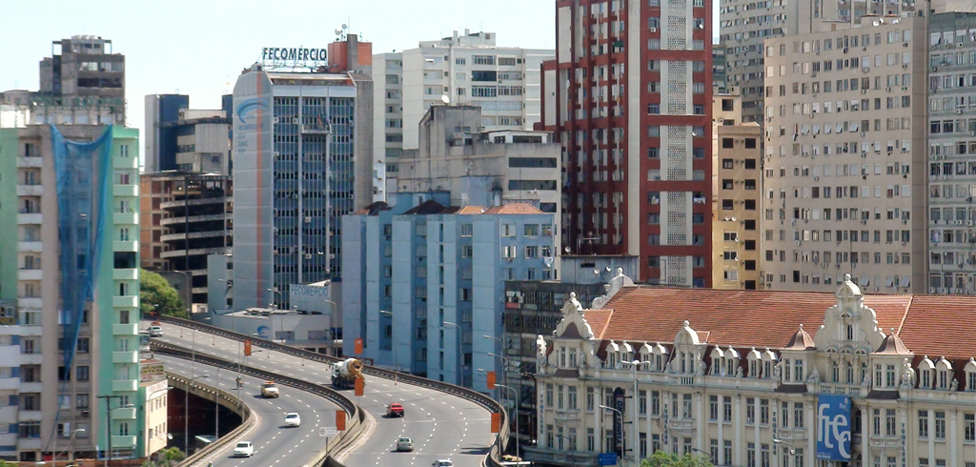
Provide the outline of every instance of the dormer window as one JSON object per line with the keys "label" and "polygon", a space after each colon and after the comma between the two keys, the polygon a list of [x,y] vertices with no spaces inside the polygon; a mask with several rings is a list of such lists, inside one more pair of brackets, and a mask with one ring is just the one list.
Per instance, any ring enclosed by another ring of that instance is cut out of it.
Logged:
{"label": "dormer window", "polygon": [[569,367],[574,368],[578,367],[577,366],[577,350],[575,349],[571,349],[569,353]]}
{"label": "dormer window", "polygon": [[715,347],[711,353],[711,362],[712,364],[710,374],[714,376],[722,376],[725,369],[725,353],[719,347]]}
{"label": "dormer window", "polygon": [[964,389],[966,391],[976,391],[976,359],[971,357],[969,361],[966,365],[964,369],[966,376],[966,385]]}
{"label": "dormer window", "polygon": [[935,381],[935,365],[926,355],[918,365],[919,385],[919,389],[933,389]]}
{"label": "dormer window", "polygon": [[885,383],[886,387],[891,388],[895,387],[895,365],[887,365],[885,375]]}
{"label": "dormer window", "polygon": [[790,359],[784,359],[783,364],[783,370],[784,368],[783,377],[783,381],[788,382],[792,380],[792,368]]}
{"label": "dormer window", "polygon": [[725,374],[731,376],[735,376],[736,371],[739,367],[739,352],[737,352],[730,346],[725,352]]}
{"label": "dormer window", "polygon": [[760,376],[762,365],[762,356],[754,347],[747,353],[748,367],[748,378],[759,378]]}
{"label": "dormer window", "polygon": [[567,359],[567,349],[566,347],[562,347],[560,348],[559,357],[559,366],[560,368],[564,368],[566,367]]}
{"label": "dormer window", "polygon": [[945,390],[949,390],[953,379],[953,369],[950,363],[943,356],[936,365],[938,389]]}

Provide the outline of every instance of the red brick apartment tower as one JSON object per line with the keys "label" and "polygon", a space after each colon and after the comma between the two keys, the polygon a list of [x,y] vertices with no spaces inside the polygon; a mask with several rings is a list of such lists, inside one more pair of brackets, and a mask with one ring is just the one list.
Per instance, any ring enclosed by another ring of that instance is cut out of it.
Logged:
{"label": "red brick apartment tower", "polygon": [[543,128],[552,131],[563,146],[564,244],[575,254],[620,254],[640,256],[640,281],[711,288],[711,104],[712,0],[556,0],[556,60],[543,63]]}

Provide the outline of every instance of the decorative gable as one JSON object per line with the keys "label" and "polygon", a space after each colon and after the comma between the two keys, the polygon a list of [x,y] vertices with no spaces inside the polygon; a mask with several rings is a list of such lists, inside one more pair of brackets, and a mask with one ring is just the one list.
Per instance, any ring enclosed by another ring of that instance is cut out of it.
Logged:
{"label": "decorative gable", "polygon": [[586,340],[591,340],[595,337],[592,329],[584,317],[584,310],[577,298],[575,292],[571,292],[569,299],[564,302],[561,312],[562,314],[562,319],[557,325],[554,335],[557,338],[580,338]]}
{"label": "decorative gable", "polygon": [[885,337],[883,331],[879,328],[875,311],[864,304],[864,297],[859,287],[851,281],[851,276],[846,274],[845,279],[835,294],[836,304],[827,310],[824,317],[824,323],[815,335],[814,340],[817,349],[823,351],[835,351],[846,348],[854,352],[858,350],[869,353],[880,347]]}
{"label": "decorative gable", "polygon": [[632,279],[623,274],[623,269],[618,267],[616,276],[611,279],[608,284],[604,285],[605,293],[604,295],[596,298],[592,301],[592,309],[602,309],[621,288],[635,285]]}

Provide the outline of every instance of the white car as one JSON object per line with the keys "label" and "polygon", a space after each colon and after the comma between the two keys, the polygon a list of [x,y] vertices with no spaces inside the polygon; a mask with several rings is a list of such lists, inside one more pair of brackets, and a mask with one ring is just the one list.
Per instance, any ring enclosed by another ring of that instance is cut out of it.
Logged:
{"label": "white car", "polygon": [[396,444],[396,449],[398,452],[403,451],[413,451],[413,446],[411,438],[407,437],[400,437]]}
{"label": "white car", "polygon": [[251,442],[247,441],[242,441],[237,443],[233,451],[233,457],[252,457],[254,452],[254,448]]}
{"label": "white car", "polygon": [[162,337],[163,335],[163,331],[161,326],[157,325],[154,325],[149,328],[149,336],[152,337]]}
{"label": "white car", "polygon": [[285,425],[288,427],[299,427],[301,422],[300,414],[296,413],[287,413],[285,416]]}
{"label": "white car", "polygon": [[454,465],[452,461],[448,459],[444,459],[440,460],[436,460],[432,463],[432,467],[453,467]]}

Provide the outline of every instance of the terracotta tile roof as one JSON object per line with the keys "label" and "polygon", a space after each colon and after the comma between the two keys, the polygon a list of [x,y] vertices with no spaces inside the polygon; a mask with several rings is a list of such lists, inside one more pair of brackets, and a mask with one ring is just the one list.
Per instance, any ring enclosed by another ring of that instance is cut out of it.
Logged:
{"label": "terracotta tile roof", "polygon": [[915,295],[912,300],[911,311],[901,325],[894,325],[906,347],[917,355],[944,355],[948,358],[961,358],[966,360],[976,355],[976,341],[973,337],[973,333],[976,328],[976,297]]}
{"label": "terracotta tile roof", "polygon": [[485,212],[485,208],[480,206],[464,206],[457,211],[456,214],[467,215],[479,215]]}
{"label": "terracotta tile roof", "polygon": [[523,203],[512,203],[493,207],[485,211],[484,214],[544,214],[539,209],[529,204]]}
{"label": "terracotta tile roof", "polygon": [[[833,293],[709,290],[638,286],[622,288],[604,308],[614,309],[613,317],[602,337],[622,341],[672,342],[686,319],[695,331],[709,331],[708,342],[725,346],[782,348],[787,346],[801,323],[807,329],[817,330],[823,323],[826,310],[837,303]],[[907,295],[870,295],[865,298],[866,303],[875,310],[879,324],[884,329],[900,326],[912,297]]]}

